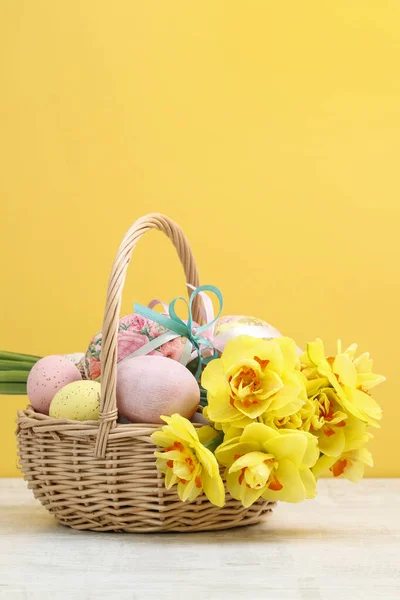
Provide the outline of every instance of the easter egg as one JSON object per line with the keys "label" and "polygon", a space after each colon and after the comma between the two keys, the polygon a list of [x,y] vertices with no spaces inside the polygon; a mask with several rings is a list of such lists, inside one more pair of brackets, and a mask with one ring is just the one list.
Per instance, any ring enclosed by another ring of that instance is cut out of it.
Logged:
{"label": "easter egg", "polygon": [[232,315],[219,318],[214,327],[213,345],[221,352],[224,350],[226,343],[231,339],[240,335],[247,335],[258,338],[272,338],[281,337],[281,333],[277,329],[266,322],[257,318],[249,316]]}
{"label": "easter egg", "polygon": [[54,397],[50,405],[49,415],[54,418],[75,420],[79,421],[96,420],[99,418],[99,411],[101,387],[99,382],[87,380],[73,382],[67,385],[58,391]]}
{"label": "easter egg", "polygon": [[[214,346],[222,353],[227,342],[231,339],[241,335],[246,335],[257,338],[272,339],[283,336],[275,327],[264,321],[255,317],[239,315],[232,315],[219,318],[214,326],[213,341]],[[296,351],[299,356],[303,351],[296,345]]]}
{"label": "easter egg", "polygon": [[195,412],[191,419],[192,423],[194,423],[204,425],[210,425],[211,423],[204,417],[202,413],[198,412]]}
{"label": "easter egg", "polygon": [[48,414],[51,401],[56,393],[67,384],[81,380],[82,377],[78,369],[71,360],[64,356],[52,355],[41,359],[31,368],[27,381],[27,394],[31,404],[36,411],[44,414]]}
{"label": "easter egg", "polygon": [[[119,322],[117,341],[117,362],[121,361],[146,344],[168,331],[168,329],[162,325],[140,315],[134,314],[130,314],[121,318]],[[86,378],[95,380],[101,376],[101,370],[100,355],[102,343],[102,332],[100,331],[91,340],[85,355],[84,363],[84,367]],[[176,361],[180,361],[188,338],[181,336],[169,341],[150,351],[145,355],[171,358]]]}
{"label": "easter egg", "polygon": [[145,356],[128,359],[118,365],[116,390],[118,413],[133,422],[152,423],[162,423],[160,415],[169,416],[177,412],[185,417],[190,419],[196,411],[200,398],[200,392],[198,384],[193,375],[182,364],[164,357],[156,356]]}
{"label": "easter egg", "polygon": [[78,366],[80,362],[81,362],[85,355],[84,353],[78,352],[77,353],[67,354],[64,356],[73,362],[76,366]]}

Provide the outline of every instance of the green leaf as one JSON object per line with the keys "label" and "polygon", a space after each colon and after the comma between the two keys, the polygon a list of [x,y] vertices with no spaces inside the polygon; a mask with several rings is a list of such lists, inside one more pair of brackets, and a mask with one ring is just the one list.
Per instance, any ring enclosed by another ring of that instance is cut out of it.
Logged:
{"label": "green leaf", "polygon": [[8,360],[1,360],[0,358],[0,371],[7,371],[14,370],[27,371],[29,372],[33,366],[34,363],[26,361]]}
{"label": "green leaf", "polygon": [[18,382],[22,382],[26,383],[29,373],[28,371],[14,370],[16,371],[0,371],[0,383],[7,382],[13,383]]}
{"label": "green leaf", "polygon": [[0,395],[26,395],[27,391],[26,390],[26,383],[4,382],[0,382]]}
{"label": "green leaf", "polygon": [[214,453],[218,446],[222,444],[224,437],[224,432],[222,431],[220,432],[219,432],[217,436],[208,442],[204,443],[203,445],[212,452]]}
{"label": "green leaf", "polygon": [[33,355],[3,351],[0,350],[0,360],[7,360],[24,361],[35,364],[41,357]]}

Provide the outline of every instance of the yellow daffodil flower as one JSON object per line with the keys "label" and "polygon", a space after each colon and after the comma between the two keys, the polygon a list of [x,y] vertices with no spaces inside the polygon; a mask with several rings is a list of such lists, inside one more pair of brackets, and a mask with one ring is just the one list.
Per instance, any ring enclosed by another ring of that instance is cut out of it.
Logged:
{"label": "yellow daffodil flower", "polygon": [[307,498],[313,498],[316,494],[316,481],[311,469],[317,461],[319,454],[316,438],[311,434],[290,429],[276,430],[262,423],[252,423],[243,430],[233,427],[226,433],[224,442],[216,449],[216,456],[220,464],[226,466],[226,477],[227,489],[234,498],[241,501],[246,508],[251,505],[260,497],[272,501],[278,500],[290,502],[299,502]]}
{"label": "yellow daffodil flower", "polygon": [[370,394],[371,389],[386,379],[382,375],[372,374],[372,361],[367,352],[355,359],[357,347],[355,343],[346,350],[342,352],[340,340],[338,344],[338,352],[336,357],[326,358],[322,341],[319,339],[307,345],[307,351],[301,358],[303,365],[303,373],[309,381],[306,385],[309,396],[320,388],[325,387],[327,382],[335,391],[338,401],[344,410],[358,419],[375,427],[379,427],[377,421],[381,418],[382,410]]}
{"label": "yellow daffodil flower", "polygon": [[320,451],[324,454],[333,457],[338,457],[346,450],[360,448],[369,440],[371,436],[368,432],[366,423],[356,418],[351,414],[344,411],[341,406],[337,395],[332,388],[323,388],[310,400],[314,405],[314,414],[311,419],[310,430],[317,437]]}
{"label": "yellow daffodil flower", "polygon": [[219,471],[219,465],[214,455],[204,444],[210,443],[219,434],[212,427],[206,426],[196,430],[192,423],[177,413],[169,417],[161,417],[167,424],[152,434],[151,438],[154,444],[165,450],[154,453],[157,458],[157,467],[159,471],[165,474],[165,485],[168,490],[177,483],[177,492],[182,501],[193,501],[203,490],[210,502],[220,507],[224,506],[225,496],[225,490]]}
{"label": "yellow daffodil flower", "polygon": [[372,467],[373,465],[373,461],[371,453],[365,448],[360,448],[344,452],[339,458],[322,455],[313,469],[313,472],[316,478],[317,478],[328,469],[331,471],[334,477],[343,477],[353,482],[357,482],[363,477],[364,473],[365,465]]}
{"label": "yellow daffodil flower", "polygon": [[232,339],[227,343],[221,358],[211,361],[206,367],[203,373],[201,383],[207,391],[208,404],[205,414],[208,419],[223,426],[224,432],[230,425],[243,428],[267,412],[272,418],[282,418],[297,412],[307,399],[303,378],[301,374],[294,341],[288,338],[279,338],[271,340],[259,339],[244,335]]}

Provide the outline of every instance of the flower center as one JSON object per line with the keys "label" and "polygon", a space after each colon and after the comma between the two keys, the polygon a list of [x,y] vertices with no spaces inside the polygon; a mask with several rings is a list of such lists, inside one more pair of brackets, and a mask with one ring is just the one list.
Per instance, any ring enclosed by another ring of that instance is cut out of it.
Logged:
{"label": "flower center", "polygon": [[321,429],[326,436],[329,437],[335,434],[335,428],[339,427],[343,427],[347,424],[345,418],[341,418],[342,416],[335,408],[334,403],[330,400],[325,392],[321,392],[315,399],[315,409],[316,407],[315,415],[312,419],[311,429]]}
{"label": "flower center", "polygon": [[278,428],[282,428],[299,429],[302,427],[303,423],[302,416],[298,413],[288,416],[279,418],[275,417],[273,420],[274,425]]}
{"label": "flower center", "polygon": [[[276,476],[274,472],[278,465],[277,461],[271,455],[262,462],[256,465],[242,468],[239,474],[238,481],[241,486],[244,482],[249,489],[261,489],[267,487],[272,490],[280,491],[283,487]],[[241,455],[236,455],[235,460],[239,459]]]}
{"label": "flower center", "polygon": [[[181,483],[187,483],[187,481],[193,478],[193,474],[198,464],[196,456],[190,449],[186,448],[186,450],[181,442],[175,441],[173,445],[167,448],[166,447],[166,452],[176,451],[180,452],[180,456],[167,460],[167,465],[174,473],[177,476]],[[201,481],[199,476],[196,476],[195,483],[196,481],[196,487],[201,488]]]}
{"label": "flower center", "polygon": [[[244,364],[238,370],[236,366],[233,373],[227,376],[231,391],[231,404],[232,406],[237,399],[246,409],[255,404],[259,404],[260,400],[257,395],[261,390],[261,381],[262,371],[264,371],[270,361],[266,359],[264,360],[256,356],[255,356],[253,361],[249,361],[250,364]],[[257,363],[255,366],[253,362]]]}

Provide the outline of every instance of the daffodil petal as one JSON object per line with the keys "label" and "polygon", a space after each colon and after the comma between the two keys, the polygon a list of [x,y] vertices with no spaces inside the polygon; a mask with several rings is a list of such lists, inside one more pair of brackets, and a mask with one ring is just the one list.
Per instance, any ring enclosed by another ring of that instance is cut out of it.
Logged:
{"label": "daffodil petal", "polygon": [[303,458],[302,465],[309,468],[313,467],[317,461],[320,453],[318,445],[318,440],[312,433],[304,432],[307,439],[307,447]]}
{"label": "daffodil petal", "polygon": [[249,488],[245,484],[241,484],[241,494],[240,499],[244,507],[247,508],[256,502],[261,496],[263,494],[264,488],[258,489]]}
{"label": "daffodil petal", "polygon": [[259,445],[256,441],[248,442],[240,442],[238,438],[236,444],[234,439],[227,443],[224,443],[216,449],[215,454],[219,463],[225,466],[229,466],[236,460],[235,457],[250,452],[259,450]]}
{"label": "daffodil petal", "polygon": [[[354,343],[352,344],[342,353],[348,355],[352,362],[357,351],[358,345],[359,344]],[[339,354],[341,354],[341,350],[339,348],[338,353]]]}
{"label": "daffodil petal", "polygon": [[301,432],[297,432],[291,429],[291,435],[281,435],[271,439],[264,443],[264,447],[266,451],[276,457],[280,463],[284,459],[290,459],[293,464],[298,468],[302,462],[307,446],[307,440],[305,435]]}
{"label": "daffodil petal", "polygon": [[329,384],[329,381],[327,377],[319,377],[309,380],[307,380],[305,384],[306,386],[307,393],[309,397],[313,397],[315,395]]}
{"label": "daffodil petal", "polygon": [[345,446],[344,450],[347,452],[359,449],[363,446],[370,440],[371,434],[369,433],[367,424],[351,416],[347,420],[346,425],[344,429],[345,435]]}
{"label": "daffodil petal", "polygon": [[198,488],[197,486],[193,486],[191,489],[191,492],[188,498],[188,499],[189,502],[193,502],[202,492],[203,491],[202,488]]}
{"label": "daffodil petal", "polygon": [[167,461],[163,458],[162,453],[155,453],[156,459],[157,457],[156,464],[157,470],[161,472],[162,473],[166,473],[168,469],[166,462]]}
{"label": "daffodil petal", "polygon": [[196,488],[194,479],[192,480],[191,480],[186,483],[179,482],[177,487],[177,491],[180,498],[183,502],[187,501],[190,495],[194,490]]}
{"label": "daffodil petal", "polygon": [[364,391],[369,390],[382,383],[387,379],[383,376],[378,374],[366,373],[359,373],[357,379],[357,386],[361,386]]}
{"label": "daffodil petal", "polygon": [[178,480],[177,476],[173,473],[172,469],[168,469],[165,476],[165,486],[167,490],[171,489],[171,488]]}
{"label": "daffodil petal", "polygon": [[172,433],[182,440],[186,442],[190,443],[194,441],[198,441],[198,436],[196,430],[191,422],[175,412],[171,417],[163,416],[160,417],[167,423],[170,428]]}
{"label": "daffodil petal", "polygon": [[349,386],[355,386],[357,382],[357,372],[355,367],[350,357],[346,354],[338,354],[335,359],[333,365],[333,372],[338,375],[339,381],[342,385]]}
{"label": "daffodil petal", "polygon": [[176,436],[172,436],[170,432],[168,433],[161,429],[155,431],[151,436],[152,442],[156,445],[160,447],[168,447],[173,445],[174,441],[178,441],[180,439]]}
{"label": "daffodil petal", "polygon": [[374,464],[372,454],[365,448],[361,448],[358,452],[359,459],[365,464],[370,467],[373,467]]}
{"label": "daffodil petal", "polygon": [[201,478],[203,488],[206,495],[210,502],[215,505],[219,507],[223,507],[225,500],[225,490],[224,485],[219,473],[214,476],[210,476],[207,471],[203,470]]}
{"label": "daffodil petal", "polygon": [[262,387],[263,393],[258,396],[259,398],[264,400],[269,398],[283,388],[283,383],[281,377],[275,372],[270,370],[266,370],[262,377]]}
{"label": "daffodil petal", "polygon": [[257,451],[253,451],[245,454],[239,457],[231,466],[229,470],[230,474],[237,471],[241,471],[244,468],[257,466],[262,463],[269,458],[265,453]]}
{"label": "daffodil petal", "polygon": [[300,502],[306,498],[307,492],[300,475],[299,470],[291,460],[285,459],[280,462],[278,467],[274,474],[283,488],[279,490],[273,490],[267,487],[263,494],[263,498],[274,501],[274,500],[278,500],[295,503]]}
{"label": "daffodil petal", "polygon": [[312,469],[314,476],[315,476],[317,480],[321,475],[326,473],[333,464],[337,461],[337,457],[332,457],[324,455],[321,455],[321,456],[315,465]]}
{"label": "daffodil petal", "polygon": [[342,428],[331,428],[328,426],[324,426],[319,432],[318,439],[320,451],[324,454],[330,456],[337,457],[341,455],[344,450],[345,446],[345,434]]}
{"label": "daffodil petal", "polygon": [[361,354],[359,357],[354,360],[354,364],[358,373],[372,373],[373,362],[368,352]]}
{"label": "daffodil petal", "polygon": [[255,347],[255,340],[252,336],[242,335],[228,341],[223,352],[221,359],[223,367],[223,371],[226,372],[233,366],[241,362],[245,358],[254,358],[253,350]]}
{"label": "daffodil petal", "polygon": [[208,363],[202,374],[201,380],[201,384],[203,388],[210,391],[211,393],[216,394],[223,392],[229,392],[229,386],[225,376],[222,361],[221,359],[214,359]]}
{"label": "daffodil petal", "polygon": [[302,383],[297,373],[288,373],[283,377],[280,389],[277,390],[272,399],[270,407],[271,411],[278,411],[293,403],[297,410],[303,404],[303,400],[299,397],[302,389]]}
{"label": "daffodil petal", "polygon": [[296,345],[293,339],[283,336],[274,340],[279,347],[282,353],[284,362],[283,368],[290,371],[295,369],[299,360],[297,356]]}
{"label": "daffodil petal", "polygon": [[227,488],[231,496],[235,499],[240,501],[241,499],[242,487],[239,483],[239,477],[238,473],[230,473],[226,472],[225,476]]}
{"label": "daffodil petal", "polygon": [[249,359],[253,360],[256,357],[262,360],[268,360],[271,364],[275,372],[280,375],[282,371],[284,362],[283,355],[279,347],[274,340],[257,339],[244,335],[232,339],[227,343],[221,358],[225,372],[235,365],[240,363],[245,359]]}
{"label": "daffodil petal", "polygon": [[200,444],[196,446],[195,452],[198,458],[202,464],[205,470],[211,475],[219,473],[219,468],[217,460],[214,454],[209,450]]}
{"label": "daffodil petal", "polygon": [[252,423],[246,427],[240,439],[241,442],[255,443],[258,444],[258,449],[263,448],[265,442],[279,435],[276,430],[268,426],[261,423]]}
{"label": "daffodil petal", "polygon": [[354,483],[356,483],[362,479],[364,475],[365,467],[365,463],[356,461],[358,462],[349,462],[348,466],[345,469],[343,473],[343,477]]}
{"label": "daffodil petal", "polygon": [[382,414],[382,410],[376,401],[372,397],[365,393],[360,390],[354,389],[349,390],[352,405],[361,413],[363,413],[375,420],[381,419]]}
{"label": "daffodil petal", "polygon": [[325,358],[324,347],[321,339],[317,338],[315,342],[311,342],[307,343],[307,356],[311,363],[318,367],[324,366],[329,368],[329,364]]}
{"label": "daffodil petal", "polygon": [[314,498],[317,494],[316,487],[316,481],[315,477],[312,472],[310,468],[299,468],[299,473],[306,491],[306,499],[310,499]]}
{"label": "daffodil petal", "polygon": [[243,432],[243,429],[235,426],[236,425],[232,425],[226,430],[224,438],[224,442],[226,442],[234,438],[240,438]]}
{"label": "daffodil petal", "polygon": [[341,476],[353,482],[357,482],[363,477],[365,465],[372,466],[373,462],[371,453],[365,448],[364,448],[351,452],[345,453],[338,459],[336,459],[336,463],[332,466],[331,470],[336,478]]}
{"label": "daffodil petal", "polygon": [[221,423],[234,421],[238,416],[238,411],[235,407],[231,405],[229,393],[228,395],[221,396],[217,398],[211,395],[209,396],[208,400],[207,415],[212,421]]}

